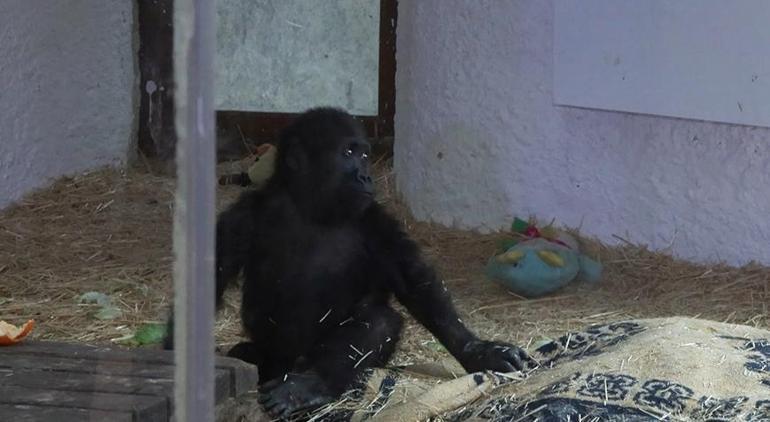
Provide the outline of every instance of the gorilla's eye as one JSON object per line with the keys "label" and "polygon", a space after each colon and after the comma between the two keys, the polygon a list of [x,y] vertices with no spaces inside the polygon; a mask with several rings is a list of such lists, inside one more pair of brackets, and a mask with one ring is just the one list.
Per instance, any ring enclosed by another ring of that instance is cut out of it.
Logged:
{"label": "gorilla's eye", "polygon": [[347,158],[348,157],[352,156],[353,152],[353,150],[349,148],[345,150],[344,154]]}
{"label": "gorilla's eye", "polygon": [[364,159],[368,159],[368,157],[369,157],[367,153],[362,153],[361,157]]}

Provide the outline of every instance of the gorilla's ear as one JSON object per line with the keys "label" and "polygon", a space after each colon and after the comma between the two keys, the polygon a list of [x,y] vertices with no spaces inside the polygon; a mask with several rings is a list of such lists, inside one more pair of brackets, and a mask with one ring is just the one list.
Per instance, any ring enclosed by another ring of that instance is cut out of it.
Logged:
{"label": "gorilla's ear", "polygon": [[292,172],[301,173],[305,172],[308,167],[308,157],[297,137],[288,138],[283,144],[284,149],[285,147],[284,157],[286,165]]}

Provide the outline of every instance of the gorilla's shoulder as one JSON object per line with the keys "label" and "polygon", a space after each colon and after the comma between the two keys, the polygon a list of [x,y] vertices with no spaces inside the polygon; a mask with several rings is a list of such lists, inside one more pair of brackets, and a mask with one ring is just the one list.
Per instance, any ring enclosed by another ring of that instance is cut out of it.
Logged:
{"label": "gorilla's shoulder", "polygon": [[247,190],[240,195],[237,200],[228,207],[228,211],[236,213],[245,213],[253,215],[264,215],[273,212],[285,212],[289,207],[290,198],[285,194],[278,192],[258,190]]}
{"label": "gorilla's shoulder", "polygon": [[375,202],[368,208],[363,215],[363,221],[365,226],[371,230],[377,232],[381,232],[402,235],[402,225],[382,204]]}

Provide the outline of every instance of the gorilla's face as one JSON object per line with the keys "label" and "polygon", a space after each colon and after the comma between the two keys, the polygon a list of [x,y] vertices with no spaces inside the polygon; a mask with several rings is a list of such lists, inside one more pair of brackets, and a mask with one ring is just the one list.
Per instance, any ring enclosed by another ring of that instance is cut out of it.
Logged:
{"label": "gorilla's face", "polygon": [[374,187],[370,172],[370,165],[369,160],[370,148],[368,143],[359,137],[342,137],[329,144],[335,146],[324,153],[325,157],[319,160],[320,164],[327,164],[318,170],[317,177],[325,182],[320,190],[325,193],[322,197],[336,202],[336,206],[343,208],[352,213],[356,214],[366,209],[374,201]]}
{"label": "gorilla's face", "polygon": [[314,216],[314,220],[340,222],[357,217],[374,202],[374,188],[370,172],[369,156],[370,150],[363,127],[355,118],[341,110],[326,108],[319,108],[306,113],[286,130],[279,151],[284,150],[278,161],[278,171],[282,173],[292,195],[304,212]]}

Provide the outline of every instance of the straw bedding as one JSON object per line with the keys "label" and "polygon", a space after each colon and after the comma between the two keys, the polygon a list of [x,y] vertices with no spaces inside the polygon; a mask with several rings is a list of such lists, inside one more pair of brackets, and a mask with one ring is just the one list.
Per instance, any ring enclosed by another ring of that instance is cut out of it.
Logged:
{"label": "straw bedding", "polygon": [[[163,322],[171,297],[171,229],[174,181],[141,168],[99,170],[59,180],[0,213],[0,319],[19,324],[30,317],[39,321],[32,337],[89,343],[112,342],[129,334],[144,322]],[[737,268],[721,265],[695,265],[627,243],[613,248],[582,237],[583,248],[606,265],[604,279],[595,288],[576,284],[545,298],[526,301],[483,279],[483,264],[495,251],[504,233],[482,235],[413,221],[395,195],[389,163],[377,163],[379,198],[399,216],[444,278],[466,323],[482,336],[530,346],[547,341],[590,324],[613,320],[683,315],[762,328],[770,328],[770,269],[755,264]],[[410,319],[394,363],[406,364],[449,359],[447,352],[425,331]],[[230,291],[216,325],[217,341],[223,348],[240,340],[236,292]],[[107,294],[122,312],[118,318],[103,320],[95,318],[96,305],[79,303],[78,297],[89,290]],[[238,195],[241,187],[219,187],[218,206],[219,210]],[[243,163],[220,164],[220,171],[229,171]]]}

